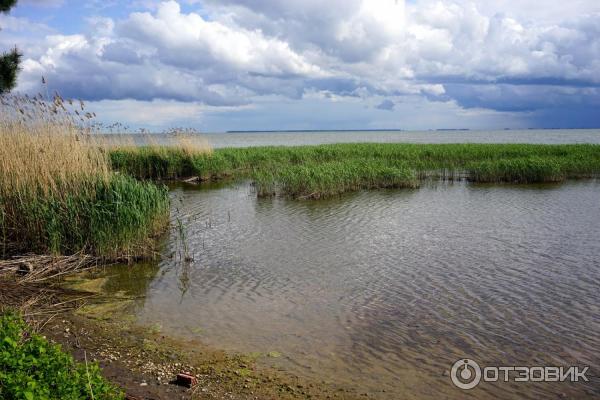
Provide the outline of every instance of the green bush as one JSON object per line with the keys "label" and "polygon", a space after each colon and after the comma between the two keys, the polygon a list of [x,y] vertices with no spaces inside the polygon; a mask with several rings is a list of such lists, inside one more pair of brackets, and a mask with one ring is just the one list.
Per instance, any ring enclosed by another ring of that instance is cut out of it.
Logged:
{"label": "green bush", "polygon": [[105,380],[101,375],[99,367],[96,363],[76,363],[70,355],[63,352],[59,345],[50,344],[45,338],[32,332],[20,317],[12,313],[7,313],[0,316],[0,400],[66,400],[87,399],[104,400],[123,399],[124,395],[120,390]]}

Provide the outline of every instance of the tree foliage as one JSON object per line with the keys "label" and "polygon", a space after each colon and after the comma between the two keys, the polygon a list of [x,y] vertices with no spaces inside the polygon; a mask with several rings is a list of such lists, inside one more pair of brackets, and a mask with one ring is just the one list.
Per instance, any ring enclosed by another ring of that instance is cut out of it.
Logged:
{"label": "tree foliage", "polygon": [[22,55],[16,48],[8,52],[3,54],[0,58],[0,93],[6,92],[12,90],[16,84],[17,74],[19,70],[19,66],[22,56]]}
{"label": "tree foliage", "polygon": [[17,0],[0,0],[0,12],[8,12],[11,8],[15,6],[17,2]]}
{"label": "tree foliage", "polygon": [[[3,53],[0,57],[0,94],[12,90],[16,84],[16,80],[20,62],[23,55],[15,48],[9,52]],[[17,4],[17,0],[0,0],[0,12],[6,13]]]}

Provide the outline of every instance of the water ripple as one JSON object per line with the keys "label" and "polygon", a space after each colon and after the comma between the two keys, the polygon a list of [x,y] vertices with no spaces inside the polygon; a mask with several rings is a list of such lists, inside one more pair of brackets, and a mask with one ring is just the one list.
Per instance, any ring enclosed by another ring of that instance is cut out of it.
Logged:
{"label": "water ripple", "polygon": [[[588,364],[600,368],[600,308],[598,300],[600,283],[600,185],[594,181],[551,186],[480,186],[461,184],[436,184],[416,190],[361,192],[325,201],[291,201],[279,199],[257,199],[247,183],[215,190],[173,190],[173,222],[182,221],[185,239],[173,232],[164,254],[176,254],[161,263],[161,272],[151,284],[141,316],[176,333],[187,333],[195,327],[202,327],[202,340],[238,351],[278,351],[284,354],[282,365],[293,372],[349,386],[381,398],[464,398],[443,374],[456,359],[467,356],[484,363],[528,365],[535,363]],[[538,398],[567,393],[579,398],[600,393],[598,380],[579,385],[489,385],[476,391],[476,398]],[[185,264],[177,254],[185,240],[194,260]],[[182,293],[182,276],[185,271],[189,288]]]}

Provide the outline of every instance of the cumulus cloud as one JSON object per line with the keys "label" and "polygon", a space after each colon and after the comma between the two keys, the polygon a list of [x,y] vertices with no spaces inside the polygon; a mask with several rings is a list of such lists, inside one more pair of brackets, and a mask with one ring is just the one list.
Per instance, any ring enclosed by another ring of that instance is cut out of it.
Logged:
{"label": "cumulus cloud", "polygon": [[[518,2],[473,0],[335,0],[325,3],[315,0],[191,0],[155,2],[149,1],[138,2],[142,10],[126,13],[125,17],[90,17],[87,31],[72,35],[39,31],[40,44],[24,43],[26,55],[19,87],[25,91],[37,91],[41,74],[66,96],[96,100],[178,101],[221,107],[241,106],[256,103],[260,98],[272,96],[300,101],[320,93],[321,99],[359,99],[372,108],[397,111],[395,97],[420,96],[431,102],[452,102],[466,109],[489,109],[504,112],[547,110],[563,106],[591,109],[599,104],[600,70],[600,3],[590,0],[575,0],[567,7],[555,0],[545,2],[544,7],[532,0]],[[19,23],[2,16],[8,35],[0,41],[25,39],[18,32]]]}
{"label": "cumulus cloud", "polygon": [[260,86],[260,79],[288,80],[325,76],[318,66],[309,63],[300,55],[292,51],[285,42],[264,36],[260,31],[233,29],[218,22],[209,21],[194,13],[183,14],[178,3],[171,1],[160,4],[156,13],[132,13],[126,20],[114,21],[109,18],[93,18],[89,20],[89,34],[44,36],[46,50],[37,54],[29,52],[23,66],[20,89],[32,92],[38,85],[42,75],[66,96],[81,97],[92,100],[129,98],[138,100],[171,99],[182,101],[200,101],[207,104],[227,106],[246,103],[252,87]]}
{"label": "cumulus cloud", "polygon": [[117,32],[120,37],[132,39],[142,43],[151,43],[156,51],[157,60],[166,65],[194,70],[211,68],[216,65],[224,67],[230,71],[271,76],[299,75],[303,76],[320,75],[319,66],[309,64],[298,54],[292,51],[287,43],[278,39],[265,37],[259,30],[234,29],[217,21],[208,21],[196,13],[182,14],[178,3],[171,1],[160,5],[155,15],[148,13],[134,13],[125,21],[119,23]]}
{"label": "cumulus cloud", "polygon": [[[516,102],[526,111],[541,102],[527,101],[542,93],[551,92],[554,99],[565,93],[564,87],[594,87],[600,82],[600,4],[590,1],[578,1],[566,12],[560,2],[548,2],[541,9],[536,2],[527,0],[519,3],[475,1],[435,1],[423,0],[412,3],[391,0],[349,1],[345,7],[336,7],[335,1],[321,13],[315,2],[294,1],[283,3],[272,0],[252,1],[228,0],[210,3],[234,23],[244,27],[261,28],[278,35],[290,43],[293,49],[304,52],[324,69],[355,78],[379,94],[414,94],[420,92],[427,96],[445,99],[457,92],[456,83],[477,85],[473,90],[463,90],[456,100],[469,108],[480,96],[467,96],[481,90],[481,85],[527,85],[506,90],[506,86],[488,89],[506,95],[501,101],[480,104],[503,110],[512,95],[525,96]],[[589,94],[584,90],[574,89],[582,98]],[[537,90],[536,84],[544,84],[543,90]],[[452,85],[452,94],[446,89]],[[235,10],[227,14],[224,10]]]}
{"label": "cumulus cloud", "polygon": [[[538,24],[528,21],[523,22],[501,12],[502,8],[486,6],[489,2],[447,1],[434,1],[424,0],[407,4],[403,1],[387,0],[351,1],[337,5],[335,1],[325,7],[317,7],[318,2],[260,0],[262,1],[228,0],[213,6],[221,12],[221,17],[241,26],[264,30],[282,38],[299,51],[313,50],[312,55],[323,63],[367,64],[371,68],[388,69],[389,76],[394,67],[401,77],[435,77],[458,76],[466,78],[492,80],[509,76],[552,76],[573,79],[599,79],[591,71],[597,72],[599,29],[600,7],[591,2],[577,2],[587,4],[590,11],[582,16],[557,23]],[[484,14],[482,10],[490,10],[492,14]],[[227,13],[230,6],[234,11]]]}

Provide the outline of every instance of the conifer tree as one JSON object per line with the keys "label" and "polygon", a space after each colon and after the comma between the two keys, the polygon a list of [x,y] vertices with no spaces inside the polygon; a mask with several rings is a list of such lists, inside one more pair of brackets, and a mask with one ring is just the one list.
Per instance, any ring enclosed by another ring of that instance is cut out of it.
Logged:
{"label": "conifer tree", "polygon": [[[15,48],[0,55],[0,94],[12,90],[16,84],[16,80],[22,55],[16,47]],[[17,4],[17,0],[0,0],[0,13],[6,13]]]}

